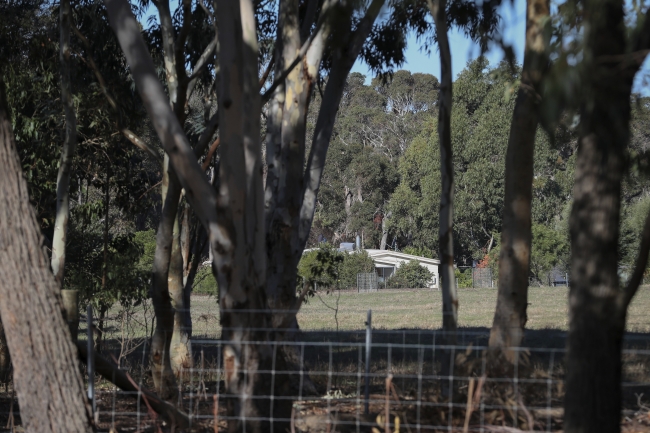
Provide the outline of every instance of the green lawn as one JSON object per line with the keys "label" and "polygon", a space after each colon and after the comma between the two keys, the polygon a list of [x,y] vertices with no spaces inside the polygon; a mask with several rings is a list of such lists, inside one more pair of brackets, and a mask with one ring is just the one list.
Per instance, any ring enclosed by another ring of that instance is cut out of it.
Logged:
{"label": "green lawn", "polygon": [[[441,303],[441,293],[436,290],[386,290],[372,293],[341,292],[338,309],[339,330],[354,330],[363,329],[368,308],[373,310],[373,329],[390,329],[411,328],[432,329],[439,328],[442,322]],[[568,324],[567,309],[567,287],[531,287],[529,291],[528,329],[545,329],[549,328],[566,330]],[[490,327],[496,303],[497,289],[459,289],[459,325],[465,327]],[[336,330],[335,312],[337,293],[310,298],[297,315],[302,330]],[[212,334],[218,322],[218,306],[214,297],[194,296],[192,300],[193,318],[195,333],[202,334]],[[647,313],[650,308],[650,286],[644,286],[639,291],[631,306],[628,318],[628,330],[642,332],[650,332],[650,319]]]}

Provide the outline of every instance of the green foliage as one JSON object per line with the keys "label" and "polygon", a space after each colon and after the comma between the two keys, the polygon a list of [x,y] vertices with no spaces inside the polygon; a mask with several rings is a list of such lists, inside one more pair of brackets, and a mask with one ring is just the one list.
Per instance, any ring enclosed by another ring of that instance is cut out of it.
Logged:
{"label": "green foliage", "polygon": [[568,263],[568,258],[569,246],[565,237],[559,232],[541,224],[533,224],[531,229],[532,235],[531,261],[530,266],[531,276],[541,285],[548,284],[548,273],[556,266]]}
{"label": "green foliage", "polygon": [[622,216],[621,231],[619,242],[619,254],[622,265],[631,269],[635,264],[638,253],[641,236],[647,215],[650,213],[650,196],[644,196],[623,208]]}
{"label": "green foliage", "polygon": [[457,283],[459,288],[471,288],[473,284],[472,272],[472,268],[466,268],[462,269],[456,268],[454,272]]}
{"label": "green foliage", "polygon": [[423,257],[428,258],[434,258],[434,253],[429,249],[425,247],[421,247],[407,246],[401,251],[407,254]]}
{"label": "green foliage", "polygon": [[[540,285],[544,285],[549,284],[549,274],[552,269],[559,266],[561,268],[566,269],[569,259],[569,244],[568,239],[563,232],[548,227],[542,224],[533,223],[531,228],[532,236],[530,266],[530,276],[533,281]],[[500,251],[500,246],[498,243],[492,250],[489,255],[489,266],[492,270],[494,279],[498,279],[498,262]]]}
{"label": "green foliage", "polygon": [[218,296],[218,289],[217,282],[212,271],[212,267],[209,265],[205,266],[199,266],[194,282],[192,289],[192,293],[197,294]]}
{"label": "green foliage", "polygon": [[433,275],[427,268],[421,265],[419,261],[415,260],[410,261],[402,264],[391,277],[387,280],[387,286],[393,288],[427,288],[431,282]]}
{"label": "green foliage", "polygon": [[[435,109],[433,102],[437,99],[438,79],[428,74],[412,74],[408,71],[400,70],[388,82],[376,78],[370,86],[365,85],[365,76],[357,73],[350,74],[341,103],[319,193],[319,207],[315,216],[314,229],[331,241],[335,239],[353,241],[357,234],[363,234],[365,248],[379,248],[382,237],[382,221],[388,212],[387,204],[399,181],[398,161],[423,124]],[[313,236],[313,242],[317,242],[318,236]]]}
{"label": "green foliage", "polygon": [[[123,305],[137,304],[145,298],[148,292],[151,268],[143,269],[140,265],[144,251],[142,245],[135,239],[135,235],[130,233],[111,237],[108,244],[107,253],[106,270],[104,270],[104,244],[101,232],[78,232],[71,230],[69,234],[70,240],[78,247],[74,249],[68,248],[68,257],[65,276],[65,288],[78,290],[80,294],[80,305],[90,303],[100,310],[105,310],[117,302]],[[76,237],[83,236],[83,240]]]}
{"label": "green foliage", "polygon": [[[505,157],[515,99],[508,96],[507,91],[517,81],[509,66],[503,63],[490,70],[486,59],[480,58],[469,63],[466,69],[460,73],[455,83],[451,124],[455,183],[454,222],[455,259],[459,264],[468,263],[485,255],[495,233],[501,232],[503,206]],[[412,141],[399,161],[400,183],[391,196],[388,208],[392,213],[390,232],[397,237],[398,244],[426,248],[434,251],[438,250],[438,218],[440,182],[440,163],[438,135],[435,119],[424,123],[419,135]],[[533,200],[533,217],[535,222],[551,225],[560,217],[562,206],[572,191],[572,134],[560,131],[553,147],[543,131],[537,134],[534,171]]]}
{"label": "green foliage", "polygon": [[332,245],[325,243],[321,243],[317,249],[307,252],[302,256],[298,266],[299,288],[304,284],[321,289],[329,290],[339,286],[338,281],[341,265],[344,260],[344,254],[340,253]]}
{"label": "green foliage", "polygon": [[156,246],[156,232],[151,228],[150,230],[136,232],[134,239],[137,244],[142,248],[142,254],[138,263],[138,268],[143,272],[152,272]]}
{"label": "green foliage", "polygon": [[357,274],[362,273],[370,273],[375,272],[375,267],[374,262],[365,249],[360,251],[351,253],[343,253],[343,260],[340,266],[339,274],[340,288],[351,288],[357,286]]}

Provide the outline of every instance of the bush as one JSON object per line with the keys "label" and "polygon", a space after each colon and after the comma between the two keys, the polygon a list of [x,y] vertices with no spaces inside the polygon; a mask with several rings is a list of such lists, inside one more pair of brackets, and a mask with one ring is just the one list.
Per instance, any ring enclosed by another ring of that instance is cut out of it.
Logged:
{"label": "bush", "polygon": [[403,249],[403,253],[422,257],[429,258],[434,258],[434,256],[433,252],[429,249],[425,247],[420,247],[408,246]]}
{"label": "bush", "polygon": [[473,286],[472,269],[468,268],[462,271],[458,268],[454,270],[458,288],[470,288]]}
{"label": "bush", "polygon": [[211,265],[205,266],[200,266],[197,271],[192,289],[193,294],[205,294],[217,296],[218,292],[217,290],[218,288],[216,280],[213,275]]}
{"label": "bush", "polygon": [[298,266],[298,290],[300,291],[303,283],[309,283],[312,287],[315,285],[319,288],[330,289],[336,287],[339,276],[340,266],[344,259],[343,254],[337,251],[337,249],[326,243],[322,243],[319,248],[308,252],[302,256]]}
{"label": "bush", "polygon": [[339,277],[339,283],[341,288],[352,288],[357,286],[357,274],[362,273],[370,273],[375,272],[375,265],[373,260],[365,250],[351,253],[343,253],[343,260],[340,266]]}
{"label": "bush", "polygon": [[425,267],[421,265],[419,261],[415,260],[412,260],[407,263],[403,263],[391,277],[387,282],[387,286],[393,288],[428,288],[433,277],[433,274]]}

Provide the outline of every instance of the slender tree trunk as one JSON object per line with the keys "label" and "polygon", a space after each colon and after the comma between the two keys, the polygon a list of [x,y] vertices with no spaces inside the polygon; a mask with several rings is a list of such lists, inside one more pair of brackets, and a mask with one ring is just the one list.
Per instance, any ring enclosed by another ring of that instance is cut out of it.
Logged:
{"label": "slender tree trunk", "polygon": [[[359,55],[376,19],[384,4],[384,0],[373,0],[367,8],[364,16],[359,22],[353,34],[349,35],[350,43],[338,51],[328,78],[313,134],[312,144],[303,177],[303,187],[299,229],[300,255],[304,249],[312,226],[317,201],[317,198],[328,149],[333,132],[333,129],[347,77],[354,63]],[[296,257],[296,264],[301,257]]]}
{"label": "slender tree trunk", "polygon": [[[57,179],[57,190],[56,213],[52,247],[51,267],[56,280],[63,289],[66,254],[66,245],[69,216],[69,188],[73,158],[77,144],[76,119],[72,96],[72,88],[70,76],[70,45],[71,9],[69,0],[62,0],[60,4],[60,58],[61,96],[65,117],[65,135]],[[63,305],[65,314],[69,321],[78,317],[77,304],[66,301]],[[65,299],[72,300],[78,297],[75,290],[73,293],[64,296]],[[76,332],[72,332],[73,338],[76,342]]]}
{"label": "slender tree trunk", "polygon": [[[429,0],[429,6],[435,23],[441,62],[441,87],[439,95],[439,113],[438,128],[441,165],[441,193],[439,215],[439,252],[440,260],[439,271],[442,294],[443,326],[443,337],[445,345],[456,345],[458,299],[455,281],[453,247],[453,222],[454,180],[451,135],[452,83],[451,56],[447,32],[446,2],[442,0]],[[443,377],[442,386],[443,395],[450,396],[453,388],[452,378],[444,378],[452,374],[454,361],[453,356],[453,351],[449,350],[443,355],[441,373]]]}
{"label": "slender tree trunk", "polygon": [[534,147],[538,121],[538,105],[541,97],[539,93],[541,84],[548,66],[548,57],[547,53],[550,31],[545,31],[544,25],[548,22],[550,10],[550,0],[527,0],[527,18],[526,47],[521,82],[513,114],[506,158],[504,209],[499,262],[499,281],[497,304],[489,344],[496,362],[503,354],[509,363],[515,364],[519,351],[507,349],[520,346],[522,340],[527,319],[528,280],[530,271],[532,185],[534,169]]}
{"label": "slender tree trunk", "polygon": [[99,311],[95,333],[96,334],[94,347],[96,352],[101,353],[103,349],[104,331],[104,324],[107,308],[108,307],[100,306]]}
{"label": "slender tree trunk", "polygon": [[169,359],[169,351],[173,328],[173,313],[167,283],[173,236],[173,222],[177,214],[181,185],[185,190],[185,196],[192,206],[202,224],[210,234],[211,250],[217,248],[217,242],[222,232],[218,226],[217,211],[217,197],[196,160],[196,156],[190,145],[177,117],[169,105],[169,101],[158,79],[153,61],[140,32],[140,28],[132,13],[129,2],[123,0],[105,0],[111,26],[117,37],[128,63],[139,93],[156,132],[165,149],[167,162],[163,168],[167,172],[169,163],[173,164],[174,170],[170,176],[161,219],[157,233],[152,288],[152,299],[157,320],[152,345],[152,372],[154,376],[154,385],[163,398],[172,398],[176,391],[175,381]]}
{"label": "slender tree trunk", "polygon": [[[167,291],[168,290],[172,308],[162,308],[157,310],[157,321],[164,323],[173,322],[173,328],[169,349],[161,353],[164,358],[168,358],[173,371],[177,376],[183,368],[189,368],[192,362],[191,353],[191,340],[183,323],[189,316],[189,303],[185,304],[183,293],[184,260],[180,240],[181,228],[176,214],[173,221],[173,238],[169,262]],[[162,0],[156,3],[160,17],[163,48],[163,56],[167,86],[170,104],[180,124],[185,122],[185,111],[186,91],[188,82],[185,70],[184,58],[180,55],[184,50],[184,35],[188,24],[187,8],[189,4],[186,0],[181,3],[183,7],[183,26],[176,41],[169,0]],[[158,314],[169,314],[173,317],[159,317]],[[167,178],[167,184],[179,181]],[[162,177],[169,176],[169,171],[165,170]],[[168,361],[165,359],[162,363],[166,365]],[[189,229],[183,226],[183,230]]]}
{"label": "slender tree trunk", "polygon": [[[273,312],[273,326],[277,331],[274,338],[279,341],[293,341],[300,331],[295,315],[291,312],[298,307],[296,293],[297,264],[296,257],[301,257],[302,251],[298,237],[298,230],[302,195],[307,113],[323,49],[324,30],[320,30],[320,36],[313,42],[300,66],[293,68],[286,78],[276,89],[267,122],[269,126],[267,138],[267,163],[268,169],[265,196],[267,250],[266,292],[269,306]],[[299,5],[297,0],[282,0],[279,5],[277,44],[275,54],[275,77],[280,76],[297,57],[305,38],[301,37],[301,25],[299,17]],[[294,372],[302,369],[296,347],[292,345],[281,345],[277,351],[289,371]],[[291,372],[286,376],[281,371],[277,380],[291,382],[289,395],[296,395],[300,386],[299,376]],[[308,374],[302,384],[306,395],[313,394],[317,391]],[[321,13],[326,13],[330,2],[325,2]],[[291,408],[276,406],[276,411]]]}
{"label": "slender tree trunk", "polygon": [[626,150],[629,142],[630,100],[635,68],[626,68],[625,55],[627,51],[624,6],[622,0],[593,0],[585,2],[586,31],[585,60],[583,82],[585,99],[581,108],[578,149],[575,171],[574,202],[570,219],[571,245],[571,283],[569,297],[569,329],[567,341],[565,415],[565,433],[600,432],[619,432],[621,419],[621,352],[627,308],[631,295],[620,289],[618,274],[618,250],[621,198],[621,184],[626,166]]}
{"label": "slender tree trunk", "polygon": [[172,290],[176,290],[175,284],[179,283],[178,269],[180,260],[180,282],[182,286],[182,260],[178,236],[174,237],[174,227],[178,235],[178,224],[177,220],[178,204],[181,192],[181,186],[169,163],[169,156],[165,154],[164,163],[162,216],[157,231],[152,283],[152,302],[156,319],[156,325],[151,345],[151,354],[152,374],[155,390],[163,399],[172,400],[177,396],[177,388],[171,361],[171,344],[173,336],[175,312],[172,303],[171,294]]}
{"label": "slender tree trunk", "polygon": [[43,245],[43,240],[34,210],[30,204],[27,183],[22,174],[21,166],[13,136],[9,112],[6,103],[4,83],[0,80],[0,185],[0,196],[4,200],[0,212],[0,296],[0,313],[14,367],[14,381],[20,406],[23,424],[26,432],[91,432],[90,419],[81,376],[76,360],[76,351],[62,313],[59,287],[51,271],[51,264]]}
{"label": "slender tree trunk", "polygon": [[382,236],[380,244],[380,249],[382,250],[386,250],[388,237],[389,234],[388,229],[388,225],[387,220],[391,217],[392,213],[390,210],[389,212],[384,215],[383,214],[382,223]]}
{"label": "slender tree trunk", "polygon": [[189,314],[189,297],[185,297],[184,272],[184,259],[182,252],[180,234],[180,225],[177,218],[175,218],[173,229],[173,238],[168,280],[168,288],[174,315],[173,333],[170,345],[170,362],[175,375],[178,377],[182,369],[189,369],[192,365],[191,339],[185,323]]}

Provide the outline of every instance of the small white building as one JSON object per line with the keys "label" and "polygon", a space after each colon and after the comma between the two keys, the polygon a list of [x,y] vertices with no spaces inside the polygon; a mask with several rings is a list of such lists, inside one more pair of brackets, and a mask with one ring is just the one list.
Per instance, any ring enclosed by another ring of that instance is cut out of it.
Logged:
{"label": "small white building", "polygon": [[368,249],[365,250],[375,262],[376,271],[378,275],[378,282],[385,282],[400,266],[413,260],[417,260],[420,264],[428,269],[433,275],[432,279],[429,284],[429,288],[438,288],[439,280],[439,269],[440,261],[437,259],[433,259],[390,250]]}

